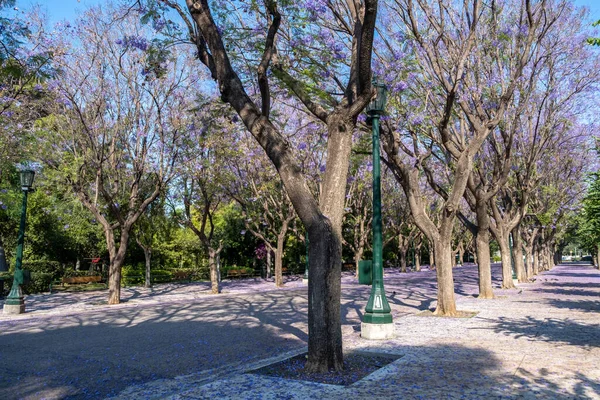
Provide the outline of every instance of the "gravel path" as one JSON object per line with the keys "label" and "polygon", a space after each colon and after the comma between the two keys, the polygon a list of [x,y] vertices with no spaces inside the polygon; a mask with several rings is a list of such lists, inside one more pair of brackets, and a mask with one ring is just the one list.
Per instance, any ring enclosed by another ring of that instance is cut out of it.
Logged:
{"label": "gravel path", "polygon": [[[513,290],[496,290],[497,299],[477,300],[477,268],[471,264],[455,269],[458,309],[479,312],[474,318],[439,318],[418,316],[420,312],[435,307],[435,272],[406,273],[390,272],[385,275],[386,290],[392,309],[397,337],[392,340],[373,342],[360,339],[360,322],[370,288],[356,283],[351,273],[343,276],[342,312],[345,349],[393,353],[402,356],[398,360],[349,387],[292,381],[247,374],[242,372],[306,351],[306,286],[299,277],[289,277],[284,289],[275,289],[272,282],[251,279],[224,282],[224,295],[208,296],[208,284],[160,285],[152,289],[124,288],[122,305],[106,306],[106,292],[46,294],[26,297],[27,313],[19,316],[0,316],[0,399],[74,398],[85,399],[116,397],[125,399],[168,398],[180,399],[229,398],[233,399],[254,398],[408,398],[565,398],[600,399],[600,368],[600,271],[581,265],[562,265],[540,275],[534,283],[524,284]],[[493,269],[495,287],[499,286],[500,270],[497,264]]]}

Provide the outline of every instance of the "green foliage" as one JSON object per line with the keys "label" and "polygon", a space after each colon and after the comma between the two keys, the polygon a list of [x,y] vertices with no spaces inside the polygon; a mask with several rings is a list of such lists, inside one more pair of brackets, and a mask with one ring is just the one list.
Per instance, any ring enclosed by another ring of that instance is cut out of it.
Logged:
{"label": "green foliage", "polygon": [[60,278],[64,270],[63,266],[58,262],[41,259],[36,260],[25,260],[23,264],[24,269],[31,271],[31,280],[29,284],[23,286],[24,292],[28,294],[39,293],[49,291],[49,288],[52,282]]}
{"label": "green foliage", "polygon": [[582,248],[594,254],[597,254],[597,248],[600,243],[600,173],[593,173],[591,177],[590,185],[583,201],[583,208],[578,217],[578,236]]}
{"label": "green foliage", "polygon": [[215,214],[215,233],[218,238],[223,241],[224,247],[221,255],[222,264],[226,265],[231,264],[243,265],[254,257],[254,251],[258,244],[257,238],[249,233],[242,234],[246,230],[240,207],[233,202],[231,202],[226,205],[221,207]]}
{"label": "green foliage", "polygon": [[[129,265],[123,267],[122,274],[122,278],[121,282],[122,286],[132,286],[143,285],[145,281],[145,272],[138,267]],[[151,277],[152,283],[163,283],[172,282],[174,275],[174,271],[170,270],[160,269],[151,270]]]}
{"label": "green foliage", "polygon": [[[588,38],[587,41],[587,43],[593,46],[600,46],[600,38]],[[600,20],[599,20],[595,22],[591,25],[595,27],[600,26]]]}

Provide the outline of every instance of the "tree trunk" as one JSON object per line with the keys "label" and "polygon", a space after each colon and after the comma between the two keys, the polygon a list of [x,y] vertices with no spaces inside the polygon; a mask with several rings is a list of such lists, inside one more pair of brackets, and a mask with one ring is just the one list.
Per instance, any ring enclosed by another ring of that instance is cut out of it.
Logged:
{"label": "tree trunk", "polygon": [[492,299],[495,297],[493,292],[492,285],[491,262],[489,242],[490,244],[490,234],[489,230],[490,222],[487,208],[487,204],[479,202],[476,207],[476,211],[477,225],[478,229],[476,235],[476,251],[475,260],[478,266],[479,290],[479,294],[478,298],[485,299]]}
{"label": "tree trunk", "polygon": [[359,263],[364,253],[364,246],[359,246],[358,250],[354,253],[355,262],[356,274],[355,276],[358,278],[359,276]]}
{"label": "tree trunk", "polygon": [[547,270],[550,271],[553,267],[554,269],[553,251],[550,245],[546,245],[546,249],[545,253]]}
{"label": "tree trunk", "polygon": [[310,309],[308,325],[309,330],[308,359],[305,368],[308,372],[326,372],[332,369],[338,371],[343,370],[343,359],[340,300],[341,295],[342,227],[350,153],[352,146],[352,134],[355,125],[343,109],[342,113],[335,112],[328,117],[327,125],[328,133],[327,162],[320,202],[320,208],[326,218],[321,218],[308,227],[310,247],[309,256],[309,309]]}
{"label": "tree trunk", "polygon": [[540,271],[539,258],[538,254],[539,252],[539,245],[534,245],[532,254],[533,268],[533,273],[534,275],[538,275]]}
{"label": "tree trunk", "polygon": [[524,258],[525,262],[525,270],[527,278],[527,280],[531,279],[534,275],[533,270],[533,260],[532,255],[533,247],[532,243],[531,245],[527,243],[524,248],[525,256]]}
{"label": "tree trunk", "polygon": [[435,260],[434,251],[434,247],[432,242],[430,242],[429,245],[429,264],[430,270],[435,268]]}
{"label": "tree trunk", "polygon": [[109,249],[110,260],[109,269],[109,292],[108,305],[120,304],[121,281],[121,277],[122,267],[124,263],[125,257],[125,252],[120,249],[114,252],[114,256],[110,255],[111,251]]}
{"label": "tree trunk", "polygon": [[308,317],[309,342],[308,346],[309,356],[305,368],[309,372],[325,372],[331,369],[339,370],[343,369],[343,363],[340,298],[341,294],[341,241],[332,228],[325,220],[316,226],[309,228],[309,239],[310,243],[309,256],[309,285],[308,289],[309,305],[312,311]]}
{"label": "tree trunk", "polygon": [[121,281],[122,266],[123,266],[125,259],[129,236],[129,230],[122,228],[121,229],[120,241],[118,249],[114,240],[114,233],[112,229],[105,230],[109,254],[109,292],[108,305],[120,304]]}
{"label": "tree trunk", "polygon": [[415,249],[415,271],[417,272],[421,271],[421,265],[420,250],[420,246],[419,248]]}
{"label": "tree trunk", "polygon": [[220,287],[218,268],[217,262],[218,254],[216,250],[212,248],[208,248],[209,258],[209,266],[211,285],[211,294],[219,294],[221,290]]}
{"label": "tree trunk", "polygon": [[406,251],[402,248],[399,249],[400,261],[400,272],[405,273],[407,272],[407,256]]}
{"label": "tree trunk", "polygon": [[513,230],[513,252],[515,268],[516,273],[517,277],[519,283],[524,283],[528,282],[528,280],[523,258],[523,241],[521,235],[521,229],[519,225]]}
{"label": "tree trunk", "polygon": [[266,265],[267,270],[266,273],[266,277],[268,280],[271,276],[271,250],[269,246],[267,246]]}
{"label": "tree trunk", "polygon": [[502,289],[511,289],[515,287],[512,277],[513,276],[512,271],[511,254],[509,246],[507,237],[502,235],[498,235],[497,240],[498,241],[501,253],[502,273]]}
{"label": "tree trunk", "polygon": [[152,250],[149,248],[144,247],[143,249],[145,257],[145,283],[143,287],[148,288],[152,287],[151,278],[151,258]]}
{"label": "tree trunk", "polygon": [[401,234],[398,234],[398,251],[400,258],[400,272],[405,273],[407,272],[407,259],[409,247],[409,239]]}
{"label": "tree trunk", "polygon": [[454,289],[451,241],[451,233],[446,237],[442,236],[437,240],[434,241],[434,249],[436,264],[436,270],[438,286],[437,297],[437,306],[435,312],[436,315],[451,316],[457,316]]}
{"label": "tree trunk", "polygon": [[277,242],[277,246],[275,252],[275,287],[281,287],[284,285],[283,278],[283,267],[282,265],[284,249],[285,234],[281,235],[278,235]]}

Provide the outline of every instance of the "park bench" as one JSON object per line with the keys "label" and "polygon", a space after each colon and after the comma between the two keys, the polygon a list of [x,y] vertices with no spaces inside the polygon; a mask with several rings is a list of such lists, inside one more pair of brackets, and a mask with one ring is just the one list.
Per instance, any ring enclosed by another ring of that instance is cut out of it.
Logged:
{"label": "park bench", "polygon": [[232,269],[231,270],[227,270],[227,278],[240,278],[253,276],[251,274],[244,271],[245,270]]}

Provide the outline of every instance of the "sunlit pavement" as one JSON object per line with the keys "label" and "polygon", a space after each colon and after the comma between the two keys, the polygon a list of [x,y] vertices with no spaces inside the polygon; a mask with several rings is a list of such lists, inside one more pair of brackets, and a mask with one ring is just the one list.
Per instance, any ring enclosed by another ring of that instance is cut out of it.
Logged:
{"label": "sunlit pavement", "polygon": [[203,285],[168,285],[151,289],[125,289],[123,305],[107,306],[104,292],[73,295],[58,293],[27,298],[28,312],[22,316],[0,317],[0,399],[95,398],[251,399],[364,398],[473,398],[600,398],[600,272],[587,265],[560,265],[513,290],[498,290],[500,269],[494,265],[495,300],[477,300],[477,266],[467,265],[454,269],[459,310],[478,312],[473,318],[438,318],[418,315],[435,306],[435,271],[406,273],[388,272],[385,276],[386,293],[393,311],[396,339],[377,342],[360,339],[360,319],[371,288],[357,283],[348,272],[343,279],[342,317],[345,348],[399,354],[398,360],[348,387],[264,377],[244,372],[304,351],[306,346],[306,288],[297,277],[289,277],[285,289],[274,289],[272,282],[249,280],[226,282],[223,295],[211,296]]}

